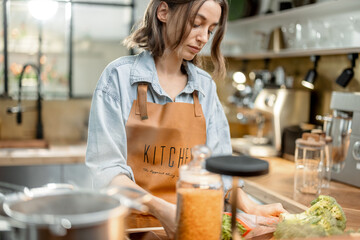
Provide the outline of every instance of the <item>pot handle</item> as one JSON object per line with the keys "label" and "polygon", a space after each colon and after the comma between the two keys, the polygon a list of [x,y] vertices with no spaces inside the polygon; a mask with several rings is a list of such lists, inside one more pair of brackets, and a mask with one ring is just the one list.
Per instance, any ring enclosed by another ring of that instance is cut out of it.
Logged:
{"label": "pot handle", "polygon": [[65,189],[71,190],[75,190],[79,188],[78,187],[74,185],[66,183],[49,183],[43,186],[44,187],[45,187],[50,190]]}
{"label": "pot handle", "polygon": [[25,229],[26,228],[26,224],[20,222],[13,219],[12,218],[0,215],[0,222],[1,222],[0,226],[0,231],[3,231],[7,229],[8,228],[10,229],[12,227],[17,228],[21,228]]}
{"label": "pot handle", "polygon": [[49,183],[47,184],[46,184],[41,187],[37,188],[33,188],[29,189],[30,188],[25,187],[22,192],[27,196],[31,197],[35,194],[38,193],[42,193],[45,191],[43,190],[50,191],[62,191],[60,190],[67,191],[72,191],[77,189],[79,188],[71,184],[59,183]]}
{"label": "pot handle", "polygon": [[3,189],[10,190],[8,191],[15,192],[22,192],[26,189],[28,188],[25,186],[15,184],[11,183],[5,182],[0,181],[0,188]]}
{"label": "pot handle", "polygon": [[67,234],[67,230],[72,228],[71,223],[68,219],[64,218],[56,218],[55,221],[55,223],[49,225],[49,231],[56,236],[61,237],[65,236]]}
{"label": "pot handle", "polygon": [[111,186],[101,190],[101,192],[110,196],[115,196],[119,198],[120,202],[126,206],[127,207],[138,210],[144,212],[148,211],[148,208],[143,204],[151,200],[151,196],[149,193],[129,187]]}
{"label": "pot handle", "polygon": [[23,233],[24,235],[24,231],[26,228],[26,224],[19,222],[9,217],[4,216],[0,215],[0,239],[12,240],[25,239]]}

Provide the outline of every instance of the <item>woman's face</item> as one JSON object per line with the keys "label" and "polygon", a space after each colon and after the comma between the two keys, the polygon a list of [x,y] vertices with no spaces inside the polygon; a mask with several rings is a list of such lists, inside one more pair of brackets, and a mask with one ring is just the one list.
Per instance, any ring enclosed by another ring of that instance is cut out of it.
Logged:
{"label": "woman's face", "polygon": [[221,8],[219,4],[212,0],[208,0],[201,6],[196,16],[195,15],[195,20],[193,26],[188,26],[191,28],[190,32],[188,36],[177,49],[176,49],[178,53],[180,58],[190,61],[195,57],[209,40],[210,36],[215,29],[218,24],[220,20],[221,14]]}

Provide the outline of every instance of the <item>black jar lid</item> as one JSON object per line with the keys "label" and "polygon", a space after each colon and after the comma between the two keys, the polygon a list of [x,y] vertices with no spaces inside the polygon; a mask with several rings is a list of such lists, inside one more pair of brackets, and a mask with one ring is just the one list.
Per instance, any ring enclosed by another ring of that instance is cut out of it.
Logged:
{"label": "black jar lid", "polygon": [[260,175],[267,174],[269,170],[269,166],[268,162],[263,160],[244,155],[238,156],[227,155],[225,156],[221,156],[211,157],[206,160],[205,167],[208,171],[220,174],[234,176],[256,176]]}

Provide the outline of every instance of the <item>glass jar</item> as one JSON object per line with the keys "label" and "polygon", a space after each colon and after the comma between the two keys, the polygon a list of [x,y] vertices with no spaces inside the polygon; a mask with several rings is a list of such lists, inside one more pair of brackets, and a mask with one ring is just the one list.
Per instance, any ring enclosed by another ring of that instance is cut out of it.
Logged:
{"label": "glass jar", "polygon": [[175,239],[180,240],[191,240],[195,239],[200,240],[219,240],[221,235],[222,218],[224,197],[223,185],[221,175],[209,172],[205,168],[205,159],[210,157],[211,153],[210,149],[203,145],[193,147],[192,152],[193,160],[187,165],[183,165],[179,171],[179,178],[176,189],[177,193],[177,207],[176,222],[177,226]]}
{"label": "glass jar", "polygon": [[325,143],[318,134],[310,133],[304,133],[301,138],[296,140],[295,159],[295,167],[294,185],[295,191],[302,193],[309,194],[319,194],[321,190],[323,174],[324,156]]}
{"label": "glass jar", "polygon": [[332,167],[333,163],[332,158],[332,137],[330,136],[326,136],[325,132],[324,132],[320,129],[314,129],[310,131],[312,132],[311,133],[320,135],[320,141],[321,139],[324,143],[325,141],[324,152],[323,164],[322,175],[322,184],[321,186],[322,190],[326,188],[330,188],[331,176]]}

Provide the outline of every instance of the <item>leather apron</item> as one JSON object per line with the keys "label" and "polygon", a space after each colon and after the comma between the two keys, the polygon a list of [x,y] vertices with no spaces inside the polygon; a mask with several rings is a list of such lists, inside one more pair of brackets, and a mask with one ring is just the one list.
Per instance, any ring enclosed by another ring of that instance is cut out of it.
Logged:
{"label": "leather apron", "polygon": [[171,102],[163,105],[150,102],[147,102],[147,95],[148,83],[138,83],[138,97],[133,103],[128,120],[126,124],[127,144],[127,163],[132,169],[134,174],[135,182],[147,191],[154,195],[172,203],[176,203],[176,184],[179,174],[179,167],[188,163],[191,159],[191,150],[195,145],[206,144],[206,125],[203,113],[198,97],[198,92],[194,91],[193,96],[194,104],[189,103]]}

